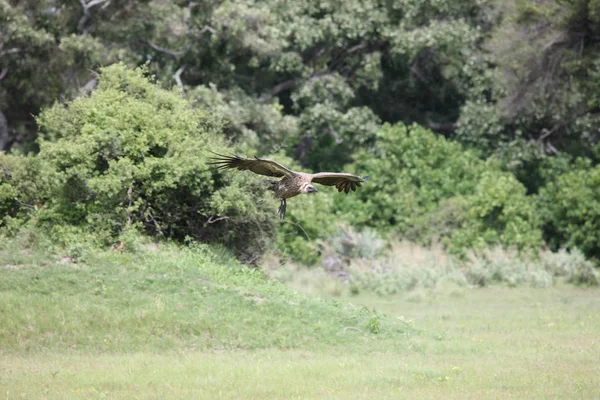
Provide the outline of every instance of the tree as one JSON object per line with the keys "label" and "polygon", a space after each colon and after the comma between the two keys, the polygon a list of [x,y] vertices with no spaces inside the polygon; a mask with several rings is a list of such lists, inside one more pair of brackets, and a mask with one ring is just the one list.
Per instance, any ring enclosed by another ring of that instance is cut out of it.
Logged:
{"label": "tree", "polygon": [[597,159],[599,135],[596,126],[600,123],[599,90],[600,66],[597,61],[600,38],[600,2],[584,0],[547,2],[513,1],[498,3],[504,14],[501,22],[492,32],[483,47],[486,52],[480,66],[482,72],[479,84],[474,86],[461,111],[456,135],[461,141],[477,148],[486,156],[493,154],[500,156],[508,167],[516,173],[532,192],[536,192],[544,183],[540,178],[543,158],[561,153]]}
{"label": "tree", "polygon": [[[183,94],[199,105],[217,107],[227,119],[226,134],[261,153],[269,153],[283,147],[304,165],[317,169],[340,168],[356,149],[372,144],[380,121],[416,121],[450,133],[471,77],[463,72],[492,20],[484,2],[451,0],[431,2],[414,0],[391,4],[380,0],[358,1],[301,1],[292,3],[283,0],[190,2],[84,0],[80,2],[25,2],[14,6],[4,0],[3,6],[19,19],[18,25],[44,39],[44,52],[38,51],[33,44],[26,46],[32,58],[30,66],[43,65],[45,70],[31,69],[18,76],[19,68],[10,66],[6,85],[22,85],[30,74],[37,100],[30,105],[25,98],[5,96],[5,107],[12,141],[31,143],[35,130],[30,116],[55,99],[66,100],[92,89],[97,81],[94,70],[118,61],[134,67],[150,60],[150,69],[167,86],[178,85]],[[17,134],[16,109],[24,111],[28,122],[26,134]]]}
{"label": "tree", "polygon": [[[53,37],[44,26],[48,21],[44,15],[28,16],[21,7],[14,6],[6,0],[0,0],[0,150],[8,149],[14,142],[18,142],[30,144],[35,137],[36,128],[32,115],[39,113],[41,107],[51,103],[62,94],[62,86],[60,80],[57,60],[52,59],[53,52],[57,49]],[[33,23],[35,17],[39,17],[39,22]]]}
{"label": "tree", "polygon": [[599,260],[600,256],[600,166],[591,166],[589,160],[579,159],[569,169],[561,174],[554,175],[554,179],[545,186],[540,192],[539,208],[543,217],[546,240],[555,250],[561,247],[579,248],[586,256]]}
{"label": "tree", "polygon": [[372,226],[414,240],[429,242],[441,240],[453,250],[460,251],[468,248],[492,245],[513,246],[521,248],[534,248],[541,245],[540,221],[535,212],[534,199],[526,194],[526,188],[510,174],[501,170],[497,163],[482,161],[474,152],[464,149],[459,143],[444,138],[418,125],[407,126],[399,124],[384,126],[380,132],[373,152],[364,151],[358,154],[355,163],[351,165],[353,172],[377,177],[366,185],[351,198],[339,200],[335,208],[348,220],[360,226]]}
{"label": "tree", "polygon": [[130,70],[121,63],[100,70],[98,88],[89,96],[84,96],[64,105],[57,105],[44,111],[38,120],[41,129],[40,152],[36,159],[52,171],[53,181],[46,196],[46,207],[36,214],[41,224],[52,232],[74,229],[90,232],[109,242],[128,229],[136,228],[151,234],[183,241],[187,236],[206,242],[222,243],[234,249],[245,262],[255,262],[265,250],[273,237],[276,205],[261,188],[260,179],[243,179],[236,175],[221,174],[207,163],[212,151],[225,151],[226,144],[222,137],[220,120],[200,109],[195,109],[177,93],[161,89],[147,77],[145,69]]}

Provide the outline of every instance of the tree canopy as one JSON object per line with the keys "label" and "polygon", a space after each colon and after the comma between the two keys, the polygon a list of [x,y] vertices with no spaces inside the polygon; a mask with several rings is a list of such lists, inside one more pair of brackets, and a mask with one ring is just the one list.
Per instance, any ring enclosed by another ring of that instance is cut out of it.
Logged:
{"label": "tree canopy", "polygon": [[[274,0],[213,0],[204,2],[145,0],[18,1],[0,0],[0,148],[15,155],[2,155],[0,206],[5,227],[27,214],[19,203],[31,205],[38,187],[45,193],[59,181],[61,185],[84,184],[99,198],[82,197],[69,215],[75,218],[79,206],[96,214],[112,216],[102,220],[122,223],[127,212],[113,214],[113,207],[134,207],[146,229],[157,231],[157,225],[144,219],[178,195],[172,188],[183,185],[188,196],[223,196],[221,203],[237,209],[215,209],[215,203],[168,212],[161,217],[175,237],[190,234],[177,213],[201,212],[201,226],[211,218],[247,215],[291,254],[305,254],[305,243],[328,234],[331,224],[329,219],[316,219],[299,210],[290,214],[290,222],[274,234],[262,209],[248,211],[249,203],[228,203],[237,189],[219,180],[203,189],[190,175],[203,162],[182,164],[188,151],[200,150],[196,141],[233,146],[240,152],[274,156],[310,170],[351,170],[379,177],[352,199],[325,194],[319,207],[356,225],[372,227],[416,240],[442,239],[455,248],[494,244],[522,246],[580,247],[591,257],[600,254],[589,233],[595,229],[593,198],[600,147],[600,3],[596,0],[543,1],[523,0],[346,0],[290,1]],[[132,185],[157,198],[130,203],[125,191]],[[163,192],[143,186],[152,173],[168,177]],[[39,181],[30,171],[47,167],[46,181]],[[72,202],[53,191],[55,204]],[[25,161],[14,158],[31,152]]]}

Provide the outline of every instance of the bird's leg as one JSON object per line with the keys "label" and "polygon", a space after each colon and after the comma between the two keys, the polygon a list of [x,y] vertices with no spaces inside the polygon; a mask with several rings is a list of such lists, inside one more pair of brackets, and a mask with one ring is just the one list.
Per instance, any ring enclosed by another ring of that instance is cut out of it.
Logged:
{"label": "bird's leg", "polygon": [[280,219],[281,218],[282,220],[285,216],[286,212],[286,199],[281,199],[281,204],[279,208]]}

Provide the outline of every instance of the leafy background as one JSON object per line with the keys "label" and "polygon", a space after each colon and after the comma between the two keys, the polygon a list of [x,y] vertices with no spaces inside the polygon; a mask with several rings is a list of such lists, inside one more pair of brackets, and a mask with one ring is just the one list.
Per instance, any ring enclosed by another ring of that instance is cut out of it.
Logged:
{"label": "leafy background", "polygon": [[[440,245],[459,256],[497,246],[535,252],[542,248],[579,250],[594,263],[600,254],[598,235],[600,224],[598,154],[600,3],[593,0],[551,2],[479,0],[315,1],[108,1],[0,1],[0,148],[7,152],[0,155],[0,230],[12,235],[32,223],[63,244],[91,233],[97,244],[112,245],[130,229],[183,242],[196,240],[224,245],[246,263],[258,263],[268,251],[311,266],[323,260],[326,244],[338,233],[340,220],[358,232],[373,228],[382,238]],[[293,200],[287,221],[280,223],[275,218],[276,203],[265,192],[260,178],[213,171],[207,165],[208,150],[267,156],[305,170],[345,170],[372,177],[362,190],[347,196],[325,190],[313,197]]]}

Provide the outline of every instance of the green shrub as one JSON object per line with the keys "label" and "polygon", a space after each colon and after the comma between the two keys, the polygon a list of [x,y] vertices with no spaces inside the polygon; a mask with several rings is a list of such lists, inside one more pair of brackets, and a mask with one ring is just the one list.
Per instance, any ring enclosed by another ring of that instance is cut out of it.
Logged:
{"label": "green shrub", "polygon": [[52,170],[38,158],[31,156],[25,157],[0,153],[0,233],[13,234],[39,209],[45,205],[53,179]]}
{"label": "green shrub", "polygon": [[101,70],[98,88],[88,97],[81,97],[65,106],[58,104],[42,113],[38,119],[42,136],[39,158],[56,171],[55,188],[52,194],[52,206],[39,219],[54,230],[71,230],[63,226],[79,227],[107,238],[116,237],[132,226],[153,234],[182,240],[187,236],[206,241],[223,243],[234,248],[244,260],[252,260],[264,250],[273,234],[276,205],[264,196],[258,179],[237,174],[222,174],[207,164],[210,151],[225,152],[225,142],[220,138],[221,124],[217,119],[204,111],[195,109],[175,91],[162,90],[145,76],[145,69],[130,70],[118,64]]}
{"label": "green shrub", "polygon": [[426,245],[430,245],[441,242],[450,243],[449,238],[460,228],[464,225],[468,218],[469,210],[469,201],[463,196],[459,196],[446,199],[441,199],[437,208],[429,212],[415,217],[412,225],[408,227],[404,235],[409,240]]}
{"label": "green shrub", "polygon": [[[358,155],[352,169],[359,174],[371,176],[371,180],[357,192],[357,197],[361,200],[366,211],[360,214],[356,222],[366,223],[385,228],[393,227],[403,233],[412,226],[416,217],[436,209],[440,200],[473,192],[484,165],[473,153],[466,151],[457,143],[449,141],[418,125],[408,127],[401,124],[393,125],[385,124],[379,132],[375,153],[363,152]],[[350,204],[342,204],[345,210]]]}
{"label": "green shrub", "polygon": [[406,126],[399,124],[393,126],[385,124],[379,133],[375,154],[366,151],[359,154],[351,168],[354,172],[372,176],[371,180],[352,197],[336,202],[336,208],[348,221],[361,226],[372,226],[385,230],[399,233],[403,237],[425,243],[443,239],[446,244],[457,252],[476,246],[499,245],[523,248],[540,246],[541,234],[532,199],[526,196],[525,188],[509,173],[501,171],[498,165],[480,160],[473,152],[418,125]]}
{"label": "green shrub", "polygon": [[543,218],[545,235],[553,249],[561,246],[577,247],[588,257],[600,259],[600,166],[591,167],[586,163],[581,161],[572,167],[572,171],[561,174],[540,190],[539,203],[538,207]]}
{"label": "green shrub", "polygon": [[514,246],[519,249],[530,248],[539,248],[542,244],[542,235],[539,226],[540,221],[536,213],[535,204],[531,197],[526,196],[526,189],[511,174],[497,171],[485,171],[482,176],[473,194],[465,197],[468,213],[461,227],[454,231],[446,242],[452,250],[462,252],[468,248],[483,249],[487,247],[499,244],[506,247]]}

